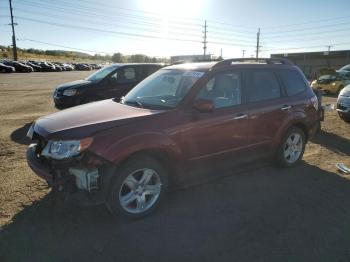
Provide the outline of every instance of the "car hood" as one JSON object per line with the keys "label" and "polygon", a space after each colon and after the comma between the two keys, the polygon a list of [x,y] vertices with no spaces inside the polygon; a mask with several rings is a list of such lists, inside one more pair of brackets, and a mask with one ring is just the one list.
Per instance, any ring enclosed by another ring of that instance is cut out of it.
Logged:
{"label": "car hood", "polygon": [[42,117],[35,121],[34,131],[41,136],[47,139],[80,139],[85,137],[92,136],[96,133],[113,127],[124,125],[131,121],[135,121],[137,119],[144,119],[153,115],[163,112],[158,110],[151,110],[138,108],[120,104],[116,102],[112,99],[108,99],[75,107]]}
{"label": "car hood", "polygon": [[350,97],[350,85],[348,85],[344,88],[343,88],[339,95],[339,97]]}
{"label": "car hood", "polygon": [[84,80],[78,80],[70,82],[57,86],[56,90],[63,91],[69,88],[77,88],[89,85],[93,83],[92,81]]}

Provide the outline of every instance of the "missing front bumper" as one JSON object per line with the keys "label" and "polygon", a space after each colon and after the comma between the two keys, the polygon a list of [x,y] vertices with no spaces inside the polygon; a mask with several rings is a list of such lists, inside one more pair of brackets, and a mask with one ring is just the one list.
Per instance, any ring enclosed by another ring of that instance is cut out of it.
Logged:
{"label": "missing front bumper", "polygon": [[48,164],[37,156],[36,149],[36,144],[31,144],[27,150],[27,161],[29,166],[33,171],[33,172],[46,181],[51,188],[55,191],[65,195],[65,199],[73,200],[80,205],[95,205],[104,203],[107,193],[108,178],[107,174],[105,180],[107,181],[102,183],[99,168],[76,167],[72,164],[65,162],[62,166],[51,164],[53,165]]}

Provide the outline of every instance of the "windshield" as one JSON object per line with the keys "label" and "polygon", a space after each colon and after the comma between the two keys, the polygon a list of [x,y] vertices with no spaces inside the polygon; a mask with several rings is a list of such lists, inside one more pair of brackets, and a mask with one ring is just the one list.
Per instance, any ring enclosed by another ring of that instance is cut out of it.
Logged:
{"label": "windshield", "polygon": [[120,66],[114,65],[113,66],[105,67],[97,71],[93,74],[89,76],[86,80],[91,81],[98,81],[104,78],[113,71],[119,67]]}
{"label": "windshield", "polygon": [[168,70],[164,69],[155,73],[143,81],[130,91],[122,101],[123,104],[153,109],[168,109],[175,108],[196,82],[205,72],[175,70]]}

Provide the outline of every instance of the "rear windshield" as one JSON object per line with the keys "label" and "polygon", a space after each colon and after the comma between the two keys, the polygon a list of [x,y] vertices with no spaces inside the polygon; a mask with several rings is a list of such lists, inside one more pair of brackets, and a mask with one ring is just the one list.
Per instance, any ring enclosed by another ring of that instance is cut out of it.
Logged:
{"label": "rear windshield", "polygon": [[287,92],[288,96],[292,96],[300,93],[306,90],[307,86],[303,78],[299,72],[292,70],[280,70],[279,73],[280,76]]}

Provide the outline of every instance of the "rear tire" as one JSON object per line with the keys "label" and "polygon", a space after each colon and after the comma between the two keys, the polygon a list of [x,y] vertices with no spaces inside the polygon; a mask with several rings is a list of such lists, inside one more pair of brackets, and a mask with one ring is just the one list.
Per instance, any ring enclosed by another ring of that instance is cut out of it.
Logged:
{"label": "rear tire", "polygon": [[347,123],[350,123],[350,115],[346,115],[339,112],[338,113],[339,115],[342,120]]}
{"label": "rear tire", "polygon": [[166,172],[162,165],[156,160],[150,157],[144,156],[138,156],[140,157],[135,157],[126,162],[117,172],[110,188],[110,192],[107,203],[108,208],[114,216],[118,217],[121,215],[130,219],[139,219],[155,211],[159,205],[164,196],[168,183]]}
{"label": "rear tire", "polygon": [[306,141],[305,133],[301,129],[297,127],[293,127],[288,130],[286,134],[282,140],[280,145],[277,151],[276,156],[277,164],[282,167],[291,167],[296,165],[302,158],[304,153]]}

